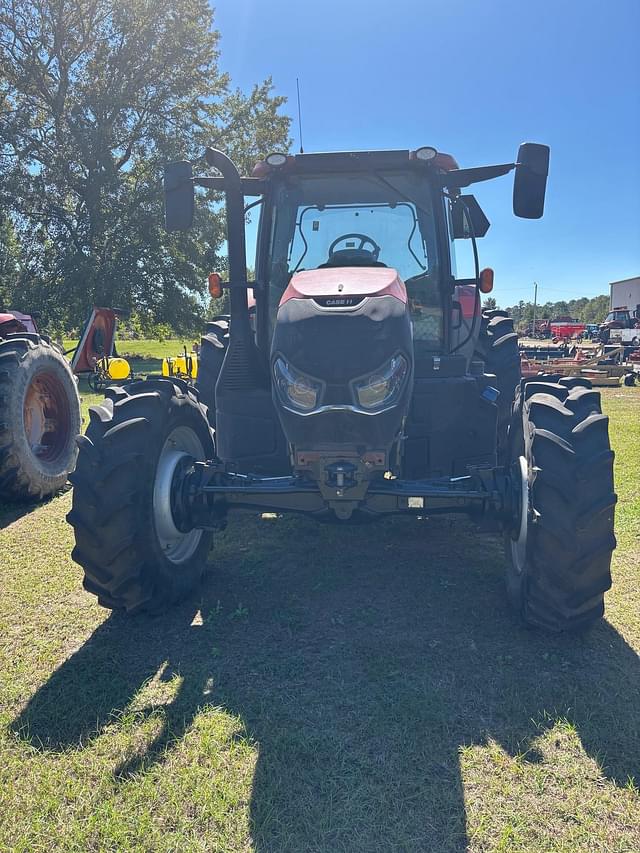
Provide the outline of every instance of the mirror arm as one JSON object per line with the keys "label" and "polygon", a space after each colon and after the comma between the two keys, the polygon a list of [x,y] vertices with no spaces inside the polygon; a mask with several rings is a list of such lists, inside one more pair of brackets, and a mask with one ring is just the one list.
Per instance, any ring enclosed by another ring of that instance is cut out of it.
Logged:
{"label": "mirror arm", "polygon": [[232,290],[240,288],[247,290],[261,291],[266,289],[264,281],[249,281],[247,280],[242,282],[226,281],[221,281],[220,286],[224,289]]}
{"label": "mirror arm", "polygon": [[504,164],[463,169],[451,170],[442,175],[442,186],[450,188],[461,188],[469,186],[474,183],[490,180],[507,174],[515,168],[519,164],[513,163]]}
{"label": "mirror arm", "polygon": [[[261,178],[245,177],[241,177],[240,182],[244,196],[258,196],[263,194],[266,190],[269,182]],[[215,176],[198,176],[193,179],[194,185],[222,192],[224,192],[226,187],[226,178]]]}

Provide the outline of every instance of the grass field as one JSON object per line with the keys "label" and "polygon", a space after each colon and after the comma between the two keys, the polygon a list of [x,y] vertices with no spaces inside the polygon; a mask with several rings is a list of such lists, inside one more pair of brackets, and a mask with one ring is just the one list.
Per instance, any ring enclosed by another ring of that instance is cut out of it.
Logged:
{"label": "grass field", "polygon": [[614,587],[607,597],[607,620],[585,637],[552,637],[518,628],[508,610],[502,585],[503,559],[500,541],[453,519],[393,519],[376,526],[339,528],[291,518],[264,520],[254,514],[234,518],[215,543],[208,580],[197,595],[162,619],[125,619],[105,612],[82,590],[80,569],[69,559],[73,538],[64,518],[71,501],[68,493],[22,516],[0,507],[0,850],[23,851],[321,851],[626,851],[640,851],[640,389],[622,388],[602,392],[616,452],[618,548],[614,560]]}

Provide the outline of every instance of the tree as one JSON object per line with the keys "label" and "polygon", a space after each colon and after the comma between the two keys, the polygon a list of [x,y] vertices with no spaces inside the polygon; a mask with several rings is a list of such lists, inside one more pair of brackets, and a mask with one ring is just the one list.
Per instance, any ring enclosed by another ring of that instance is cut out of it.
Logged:
{"label": "tree", "polygon": [[12,306],[18,283],[20,270],[20,249],[11,220],[0,212],[0,311],[4,308],[8,308]]}
{"label": "tree", "polygon": [[[585,323],[601,322],[604,318],[609,309],[609,298],[606,294],[592,298],[584,297],[568,301],[548,302],[542,305],[538,305],[536,309],[536,319],[555,319],[565,315]],[[520,301],[517,305],[506,309],[513,318],[516,326],[523,327],[531,323],[533,319],[533,303]]]}
{"label": "tree", "polygon": [[483,300],[482,306],[483,310],[496,310],[498,307],[495,297],[488,297]]}
{"label": "tree", "polygon": [[207,145],[219,145],[246,169],[269,150],[288,148],[289,119],[278,112],[285,99],[273,95],[270,79],[255,87],[249,95],[231,90],[228,76],[218,69],[218,33],[212,30],[212,11],[205,0],[4,0],[0,9],[0,101],[5,107],[0,118],[0,201],[7,198],[29,269],[22,282],[23,299],[30,304],[39,303],[50,321],[77,325],[92,303],[130,307],[181,329],[194,328],[194,318],[204,313],[207,271],[223,266],[217,255],[223,240],[223,221],[214,195],[197,205],[196,228],[187,235],[167,235],[162,228],[162,168],[170,159],[198,159]]}

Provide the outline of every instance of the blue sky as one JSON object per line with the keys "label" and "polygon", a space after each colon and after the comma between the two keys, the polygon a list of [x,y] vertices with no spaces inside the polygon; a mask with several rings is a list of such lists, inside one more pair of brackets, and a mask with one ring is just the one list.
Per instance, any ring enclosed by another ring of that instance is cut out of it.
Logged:
{"label": "blue sky", "polygon": [[[495,267],[495,295],[502,306],[532,297],[534,279],[539,285],[540,302],[608,292],[609,281],[640,274],[640,0],[536,0],[526,3],[503,0],[396,0],[382,3],[377,0],[217,0],[216,25],[221,33],[221,66],[241,89],[272,75],[276,91],[289,97],[288,112],[295,115],[295,78],[299,75],[302,93],[304,146],[306,151],[411,148],[427,144],[453,154],[462,166],[513,161],[520,141],[545,142],[551,146],[551,166],[544,220],[516,220],[511,211],[512,177],[476,186],[476,194],[493,226],[480,244],[481,264]],[[297,123],[291,127],[297,148]]]}

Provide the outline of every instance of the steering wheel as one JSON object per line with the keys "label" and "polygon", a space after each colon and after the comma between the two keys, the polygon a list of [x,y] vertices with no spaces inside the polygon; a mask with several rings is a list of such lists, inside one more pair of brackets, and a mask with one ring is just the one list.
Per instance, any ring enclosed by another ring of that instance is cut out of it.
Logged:
{"label": "steering wheel", "polygon": [[[335,260],[372,261],[377,263],[381,248],[371,237],[360,233],[347,233],[336,238],[331,244],[328,250],[328,263],[330,264]],[[349,239],[357,239],[361,242],[357,248],[353,247],[339,250],[334,249],[339,243]],[[370,244],[373,248],[370,250],[364,248],[365,244]]]}

